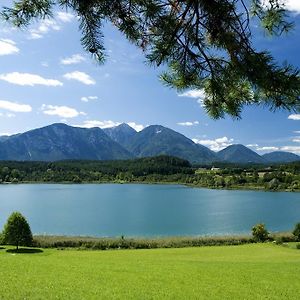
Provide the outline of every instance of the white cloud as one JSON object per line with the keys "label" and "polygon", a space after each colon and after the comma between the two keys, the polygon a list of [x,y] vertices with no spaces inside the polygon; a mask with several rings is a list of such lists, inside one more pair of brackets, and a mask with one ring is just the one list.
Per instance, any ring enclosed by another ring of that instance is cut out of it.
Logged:
{"label": "white cloud", "polygon": [[286,8],[291,11],[295,12],[300,13],[300,1],[298,0],[287,0],[285,1],[286,5]]}
{"label": "white cloud", "polygon": [[76,117],[80,115],[87,115],[83,112],[79,112],[75,109],[70,107],[65,106],[61,106],[47,105],[43,104],[41,108],[44,114],[54,116],[58,116],[64,118],[72,118]]}
{"label": "white cloud", "polygon": [[2,35],[2,33],[6,35],[9,34],[13,33],[11,32],[16,32],[18,30],[14,25],[13,27],[8,24],[9,23],[1,22],[0,32]]}
{"label": "white cloud", "polygon": [[63,59],[61,59],[60,63],[64,65],[66,65],[77,64],[86,60],[82,55],[78,54],[75,54],[71,56]]}
{"label": "white cloud", "polygon": [[65,12],[57,12],[56,15],[56,20],[52,19],[45,19],[40,22],[37,26],[29,30],[29,34],[28,38],[31,39],[40,39],[44,37],[44,35],[48,33],[53,30],[57,31],[61,30],[61,27],[62,23],[68,23],[72,21],[75,17],[73,14]]}
{"label": "white cloud", "polygon": [[20,51],[18,47],[17,47],[15,42],[11,40],[7,39],[0,39],[0,56],[14,54],[18,53]]}
{"label": "white cloud", "polygon": [[64,84],[63,83],[57,80],[51,79],[47,79],[35,74],[26,73],[12,72],[13,73],[1,74],[0,75],[0,80],[3,80],[13,84],[24,86],[44,85],[47,86],[61,86]]}
{"label": "white cloud", "polygon": [[300,137],[295,137],[297,138],[293,138],[292,141],[296,143],[300,143]]}
{"label": "white cloud", "polygon": [[57,12],[57,19],[58,19],[64,23],[68,23],[73,21],[75,17],[73,14],[66,12],[59,11],[61,12]]}
{"label": "white cloud", "polygon": [[222,137],[214,140],[208,140],[210,139],[205,140],[193,139],[194,142],[208,147],[209,148],[214,151],[219,151],[233,144],[234,139],[226,137]]}
{"label": "white cloud", "polygon": [[[100,120],[86,120],[88,121],[84,121],[83,124],[79,125],[74,125],[75,127],[90,128],[98,127],[102,129],[107,128],[109,128],[117,126],[121,124],[121,122],[117,122],[110,120],[98,121]],[[134,122],[128,122],[127,124],[137,131],[140,131],[144,129],[144,126],[140,124],[138,124]]]}
{"label": "white cloud", "polygon": [[177,123],[177,125],[184,126],[192,126],[199,125],[199,122],[197,121],[191,121],[193,122],[188,121],[186,122],[181,122]]}
{"label": "white cloud", "polygon": [[16,133],[12,133],[2,132],[4,133],[0,133],[1,138],[3,136],[10,136],[15,134]]}
{"label": "white cloud", "polygon": [[[300,4],[299,0],[280,0],[279,3],[280,4],[282,4],[286,9],[291,11],[293,12],[300,13]],[[262,0],[262,4],[266,7],[264,8],[269,8],[270,6],[270,0]]]}
{"label": "white cloud", "polygon": [[32,40],[39,39],[43,38],[43,35],[40,34],[33,30],[30,30],[30,36],[27,38]]}
{"label": "white cloud", "polygon": [[[266,152],[280,151],[291,152],[296,154],[300,154],[300,146],[259,146],[261,147],[257,146],[255,150],[261,152],[259,151]],[[292,142],[300,143],[300,138],[296,138],[292,140],[294,141]]]}
{"label": "white cloud", "polygon": [[137,124],[134,122],[128,122],[127,124],[134,129],[139,132],[140,131],[144,129],[145,128],[144,125],[138,124]]}
{"label": "white cloud", "polygon": [[42,64],[41,65],[44,67],[49,67],[49,63],[45,61],[40,63]]}
{"label": "white cloud", "polygon": [[[30,112],[32,111],[32,107],[29,105],[25,104],[21,104],[14,102],[4,100],[0,100],[0,109],[9,110],[7,111],[16,112]],[[13,117],[13,114],[8,114],[5,116],[12,117]]]}
{"label": "white cloud", "polygon": [[7,116],[5,117],[12,118],[17,116],[13,113],[6,113],[5,116]]}
{"label": "white cloud", "polygon": [[88,85],[92,85],[96,84],[95,80],[92,78],[87,74],[83,72],[78,71],[74,71],[74,72],[64,74],[64,78],[68,79],[69,80],[76,80],[84,84]]}
{"label": "white cloud", "polygon": [[265,146],[261,147],[257,147],[256,150],[259,151],[276,151],[280,150],[280,148],[275,146]]}
{"label": "white cloud", "polygon": [[190,90],[181,94],[178,94],[179,97],[183,97],[196,98],[204,98],[205,96],[205,94],[203,89],[199,90]]}
{"label": "white cloud", "polygon": [[300,146],[282,146],[280,150],[294,153],[299,155],[300,153]]}
{"label": "white cloud", "polygon": [[197,103],[198,103],[202,106],[203,106],[203,102],[205,97],[205,94],[204,89],[193,89],[195,90],[190,90],[183,93],[182,94],[178,94],[179,97],[186,97],[190,98],[197,99]]}
{"label": "white cloud", "polygon": [[84,96],[85,97],[81,97],[81,101],[85,102],[89,102],[89,98]]}
{"label": "white cloud", "polygon": [[292,114],[288,116],[288,119],[293,120],[300,120],[300,114]]}
{"label": "white cloud", "polygon": [[292,133],[300,134],[300,131],[295,131]]}
{"label": "white cloud", "polygon": [[85,97],[81,97],[81,101],[86,102],[88,102],[92,100],[96,100],[99,98],[96,96],[83,96]]}
{"label": "white cloud", "polygon": [[247,144],[246,147],[255,148],[259,146],[258,144]]}
{"label": "white cloud", "polygon": [[54,20],[50,19],[45,19],[40,22],[38,27],[34,29],[30,29],[29,31],[30,35],[29,34],[29,39],[39,39],[41,38],[51,30],[59,31],[61,28],[58,23]]}
{"label": "white cloud", "polygon": [[86,120],[88,121],[84,121],[84,123],[80,125],[74,125],[75,127],[90,128],[98,127],[101,128],[108,128],[117,126],[121,124],[120,122],[116,122],[109,120],[102,121],[94,120]]}
{"label": "white cloud", "polygon": [[12,118],[16,116],[14,113],[9,113],[11,112],[4,113],[0,112],[0,117],[3,117]]}
{"label": "white cloud", "polygon": [[43,20],[42,20],[38,28],[39,32],[42,33],[46,33],[51,29],[55,30],[57,31],[61,29],[59,25],[53,20],[47,19]]}

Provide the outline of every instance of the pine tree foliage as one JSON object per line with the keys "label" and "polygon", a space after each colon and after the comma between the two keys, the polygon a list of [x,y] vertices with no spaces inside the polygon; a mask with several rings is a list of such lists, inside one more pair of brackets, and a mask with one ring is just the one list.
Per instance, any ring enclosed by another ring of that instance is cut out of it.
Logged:
{"label": "pine tree foliage", "polygon": [[300,110],[299,100],[300,90],[299,70],[288,64],[280,65],[276,62],[270,53],[266,51],[258,51],[253,47],[252,38],[252,24],[258,20],[269,34],[278,35],[290,31],[294,24],[289,21],[283,0],[130,0],[120,0],[17,0],[12,8],[4,8],[2,12],[4,19],[19,27],[26,26],[34,19],[40,19],[52,17],[53,11],[58,6],[75,13],[78,17],[82,34],[81,42],[85,50],[89,51],[99,62],[103,63],[106,57],[102,31],[104,22],[110,22],[116,27],[133,43],[143,50],[149,63],[157,66],[164,65],[166,70],[161,76],[164,83],[169,86],[178,90],[193,89],[203,89],[205,93],[204,105],[209,115],[215,118],[221,118],[228,114],[239,119],[243,107],[250,104],[266,106],[272,110],[283,109],[296,112]]}

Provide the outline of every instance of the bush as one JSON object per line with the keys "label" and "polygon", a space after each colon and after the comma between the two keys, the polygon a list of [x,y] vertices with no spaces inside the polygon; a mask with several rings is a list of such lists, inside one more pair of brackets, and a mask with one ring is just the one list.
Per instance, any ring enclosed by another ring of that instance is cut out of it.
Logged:
{"label": "bush", "polygon": [[276,244],[280,244],[292,242],[295,242],[295,238],[292,232],[286,232],[282,233],[273,233],[269,235],[269,240],[272,240],[276,242]]}
{"label": "bush", "polygon": [[261,223],[259,223],[252,227],[252,234],[255,241],[259,242],[263,242],[269,239],[269,233],[265,227],[265,224]]}
{"label": "bush", "polygon": [[298,249],[300,249],[300,244],[297,244],[296,247]]}
{"label": "bush", "polygon": [[10,244],[16,246],[17,251],[19,246],[31,246],[33,242],[33,239],[30,227],[27,221],[23,215],[21,213],[17,212],[13,212],[8,219],[7,222],[4,227],[3,236],[3,240],[5,244]]}
{"label": "bush", "polygon": [[295,240],[293,236],[283,236],[275,237],[275,238],[271,236],[271,238],[269,235],[269,239],[273,240],[277,243],[275,244],[281,244],[285,243],[294,242]]}
{"label": "bush", "polygon": [[300,240],[300,222],[296,224],[294,229],[293,232],[292,232],[295,237],[299,242]]}

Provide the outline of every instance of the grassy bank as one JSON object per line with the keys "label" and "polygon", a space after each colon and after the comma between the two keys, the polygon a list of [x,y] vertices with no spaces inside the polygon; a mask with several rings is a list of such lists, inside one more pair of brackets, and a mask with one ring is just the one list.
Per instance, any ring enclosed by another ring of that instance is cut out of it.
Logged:
{"label": "grassy bank", "polygon": [[152,238],[127,238],[123,237],[117,238],[104,238],[82,237],[52,236],[34,236],[34,243],[35,247],[50,248],[73,248],[97,250],[124,249],[145,249],[168,248],[176,248],[193,247],[208,246],[231,245],[240,245],[254,242],[250,236],[235,236],[213,237],[174,237]]}
{"label": "grassy bank", "polygon": [[[247,235],[241,236],[226,236],[204,237],[172,237],[150,238],[128,238],[124,237],[114,238],[77,237],[60,236],[44,236],[34,236],[34,246],[44,248],[72,248],[92,250],[128,249],[145,249],[168,248],[202,247],[203,246],[221,246],[250,244],[255,242],[252,237]],[[291,242],[295,241],[295,237],[290,233],[278,233],[270,235],[269,241],[274,241],[279,244],[285,242]]]}
{"label": "grassy bank", "polygon": [[299,299],[300,287],[299,275],[300,271],[300,250],[269,244],[251,244],[239,246],[171,249],[103,251],[60,251],[53,249],[43,249],[42,253],[28,254],[19,254],[9,253],[4,249],[0,250],[0,264],[1,268],[0,285],[0,299],[7,299],[281,299]]}

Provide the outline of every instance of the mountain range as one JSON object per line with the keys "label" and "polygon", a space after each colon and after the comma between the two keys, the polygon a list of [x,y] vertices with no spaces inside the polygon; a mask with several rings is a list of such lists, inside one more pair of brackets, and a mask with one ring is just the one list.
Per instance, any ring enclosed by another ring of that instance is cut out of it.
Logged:
{"label": "mountain range", "polygon": [[202,145],[197,144],[183,135],[171,129],[158,125],[151,125],[138,132],[125,123],[115,127],[103,129],[97,127],[93,128],[82,128],[69,126],[61,123],[57,123],[45,127],[10,136],[4,136],[0,137],[0,160],[33,161],[53,161],[71,159],[94,160],[111,160],[130,159],[138,157],[148,157],[160,155],[167,155],[174,156],[188,160],[192,163],[205,164],[211,164],[215,162],[226,162],[243,164],[248,163],[272,163],[300,161],[300,156],[292,153],[278,151],[266,154],[261,156],[243,145],[231,145],[219,152],[215,152]]}
{"label": "mountain range", "polygon": [[72,127],[64,124],[55,124],[8,137],[4,140],[0,140],[0,160],[9,160],[26,161],[30,160],[37,161],[53,161],[69,159],[83,159],[100,160],[123,159],[133,158],[133,155],[112,139],[99,128],[94,128],[88,129]]}

